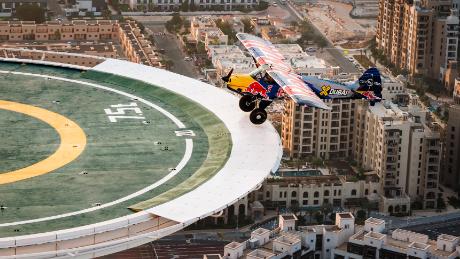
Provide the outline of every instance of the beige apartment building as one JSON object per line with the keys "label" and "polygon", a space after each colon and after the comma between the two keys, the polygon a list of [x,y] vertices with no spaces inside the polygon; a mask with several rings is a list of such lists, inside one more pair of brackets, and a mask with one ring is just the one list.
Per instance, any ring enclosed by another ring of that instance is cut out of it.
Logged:
{"label": "beige apartment building", "polygon": [[110,40],[114,40],[118,39],[119,25],[117,21],[109,20],[73,20],[75,21],[67,22],[51,21],[41,24],[35,24],[35,22],[23,21],[0,21],[0,41],[10,41],[10,42],[27,40],[28,41],[81,41]]}
{"label": "beige apartment building", "polygon": [[458,35],[458,29],[459,21],[457,9],[452,9],[453,5],[451,0],[432,1],[428,0],[379,0],[379,12],[376,37],[377,45],[384,53],[394,65],[402,69],[407,69],[411,75],[419,74],[424,75],[437,80],[449,82],[448,87],[452,88],[451,80],[444,78],[449,71],[449,61],[457,61]]}
{"label": "beige apartment building", "polygon": [[286,100],[284,108],[284,112],[282,116],[282,127],[281,134],[283,147],[286,155],[292,158],[311,156],[320,157],[324,159],[344,159],[352,156],[352,141],[354,137],[352,133],[354,110],[356,101],[352,100],[325,100],[328,106],[333,109],[330,111],[308,107],[301,107],[291,100]]}
{"label": "beige apartment building", "polygon": [[161,59],[149,40],[146,39],[137,25],[135,21],[128,21],[119,25],[119,40],[125,55],[128,60],[135,63],[139,63],[150,66],[160,67],[164,66],[161,63]]}
{"label": "beige apartment building", "polygon": [[449,117],[448,122],[446,127],[445,142],[445,163],[443,173],[441,177],[443,184],[456,190],[459,190],[460,184],[460,116],[460,81],[456,80],[455,88],[453,94],[455,104],[449,107]]}
{"label": "beige apartment building", "polygon": [[408,206],[411,201],[419,201],[423,203],[423,208],[436,208],[438,195],[438,182],[440,171],[441,147],[440,134],[437,128],[428,121],[428,117],[426,112],[416,107],[399,105],[390,102],[378,103],[373,107],[364,102],[356,106],[355,115],[353,150],[354,159],[362,168],[375,170],[380,178],[380,191],[381,197],[380,210],[384,212],[397,213],[397,207]]}

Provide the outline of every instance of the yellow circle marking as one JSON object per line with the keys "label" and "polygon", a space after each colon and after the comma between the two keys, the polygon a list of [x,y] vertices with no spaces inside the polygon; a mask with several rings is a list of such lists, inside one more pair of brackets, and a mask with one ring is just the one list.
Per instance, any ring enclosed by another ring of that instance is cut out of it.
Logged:
{"label": "yellow circle marking", "polygon": [[56,151],[50,156],[45,159],[27,167],[13,171],[0,173],[0,184],[5,184],[14,182],[45,174],[61,167],[69,163],[78,157],[83,151],[86,145],[86,136],[83,130],[73,121],[61,115],[44,109],[29,105],[13,102],[0,100],[0,109],[2,109],[22,113],[41,120],[53,127],[58,133],[60,137],[60,145]]}

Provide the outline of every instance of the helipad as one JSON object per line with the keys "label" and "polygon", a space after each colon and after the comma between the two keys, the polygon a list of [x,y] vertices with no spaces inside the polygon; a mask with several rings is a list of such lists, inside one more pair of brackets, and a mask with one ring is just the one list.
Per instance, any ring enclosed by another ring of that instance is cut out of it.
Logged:
{"label": "helipad", "polygon": [[198,81],[162,70],[124,61],[107,59],[94,67],[86,68],[50,62],[12,58],[0,63],[0,121],[2,141],[0,148],[0,256],[39,258],[75,256],[85,258],[107,254],[141,244],[177,231],[201,218],[217,213],[255,189],[272,170],[277,168],[281,154],[279,138],[270,123],[259,126],[252,125],[246,115],[239,111],[236,98],[229,93]]}

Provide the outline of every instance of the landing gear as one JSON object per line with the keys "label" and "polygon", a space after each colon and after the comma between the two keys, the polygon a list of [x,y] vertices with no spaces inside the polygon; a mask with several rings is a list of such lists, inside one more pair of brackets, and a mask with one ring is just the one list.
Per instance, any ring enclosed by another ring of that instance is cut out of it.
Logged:
{"label": "landing gear", "polygon": [[262,124],[267,118],[267,114],[265,110],[260,108],[255,108],[250,114],[250,121],[254,124]]}
{"label": "landing gear", "polygon": [[253,110],[256,106],[256,102],[254,97],[250,95],[244,95],[240,98],[239,105],[240,109],[245,112],[249,112]]}

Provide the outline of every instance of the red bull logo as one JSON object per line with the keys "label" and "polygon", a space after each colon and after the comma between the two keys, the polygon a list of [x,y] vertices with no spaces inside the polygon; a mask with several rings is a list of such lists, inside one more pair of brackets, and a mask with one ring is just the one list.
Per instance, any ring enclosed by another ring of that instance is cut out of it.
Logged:
{"label": "red bull logo", "polygon": [[246,90],[246,92],[249,92],[254,95],[259,95],[263,97],[264,98],[268,98],[267,91],[259,82],[255,81],[256,82],[251,83]]}
{"label": "red bull logo", "polygon": [[375,95],[374,94],[372,91],[366,91],[359,93],[365,97],[369,100],[379,99],[381,98],[379,98]]}

